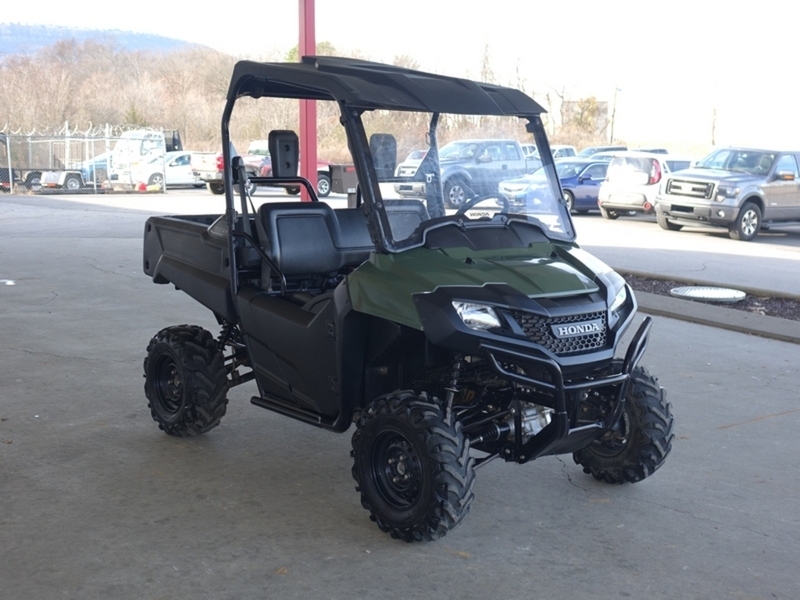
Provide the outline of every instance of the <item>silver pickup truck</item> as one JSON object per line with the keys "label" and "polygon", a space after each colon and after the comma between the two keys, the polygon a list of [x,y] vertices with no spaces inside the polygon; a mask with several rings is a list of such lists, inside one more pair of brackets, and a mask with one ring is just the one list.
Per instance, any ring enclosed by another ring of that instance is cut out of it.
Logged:
{"label": "silver pickup truck", "polygon": [[657,220],[662,229],[678,230],[687,224],[724,227],[728,229],[730,238],[750,242],[765,226],[781,224],[800,224],[800,152],[742,148],[723,148],[715,151],[696,163],[692,168],[671,173],[664,179],[655,204]]}

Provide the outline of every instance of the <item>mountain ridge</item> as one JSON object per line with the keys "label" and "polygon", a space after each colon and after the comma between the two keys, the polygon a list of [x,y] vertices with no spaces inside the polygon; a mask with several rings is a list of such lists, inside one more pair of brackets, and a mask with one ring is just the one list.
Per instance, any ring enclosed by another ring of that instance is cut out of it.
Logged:
{"label": "mountain ridge", "polygon": [[170,52],[200,46],[194,43],[158,35],[118,30],[101,30],[54,26],[27,25],[11,23],[0,23],[0,57],[23,54],[33,54],[62,40],[73,39],[80,41],[93,40],[102,43],[111,43],[123,50],[136,51]]}

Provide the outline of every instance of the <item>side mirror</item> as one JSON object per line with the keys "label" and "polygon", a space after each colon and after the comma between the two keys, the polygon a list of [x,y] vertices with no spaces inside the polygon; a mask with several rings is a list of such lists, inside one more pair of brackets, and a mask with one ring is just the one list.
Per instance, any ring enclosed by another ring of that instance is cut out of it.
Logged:
{"label": "side mirror", "polygon": [[492,162],[492,157],[488,154],[482,154],[477,157],[477,162],[480,163],[487,163]]}
{"label": "side mirror", "polygon": [[776,175],[776,179],[783,181],[795,181],[795,173],[788,171],[779,171]]}

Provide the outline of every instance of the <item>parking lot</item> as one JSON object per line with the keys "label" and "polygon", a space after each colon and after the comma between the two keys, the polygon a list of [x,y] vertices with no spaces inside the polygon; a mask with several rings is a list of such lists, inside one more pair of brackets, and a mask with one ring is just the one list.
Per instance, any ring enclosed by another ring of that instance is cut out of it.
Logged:
{"label": "parking lot", "polygon": [[[156,213],[219,213],[223,200],[202,191],[80,197],[0,196],[0,311],[3,329],[0,351],[0,583],[4,598],[537,598],[799,598],[800,592],[799,440],[797,345],[657,317],[644,363],[667,390],[676,419],[674,449],[662,470],[636,485],[608,486],[585,475],[568,457],[546,458],[524,466],[494,462],[479,471],[472,511],[462,525],[438,542],[412,545],[393,540],[378,530],[360,505],[351,475],[350,436],[326,432],[249,405],[255,384],[234,387],[222,426],[198,438],[178,439],[163,434],[152,421],[143,392],[142,363],[150,336],[165,326],[190,322],[218,332],[212,314],[170,286],[157,286],[141,272],[142,234],[146,216]],[[575,219],[579,243],[613,266],[793,292],[800,290],[800,228],[773,231],[750,243],[734,242],[718,232],[665,232],[646,217],[608,221],[584,215]],[[259,191],[258,197],[273,198],[280,193]]]}

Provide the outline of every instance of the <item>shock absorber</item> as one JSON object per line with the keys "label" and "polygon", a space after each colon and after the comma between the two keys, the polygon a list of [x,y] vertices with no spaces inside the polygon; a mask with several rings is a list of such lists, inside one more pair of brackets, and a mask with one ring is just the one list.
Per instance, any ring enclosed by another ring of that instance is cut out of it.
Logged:
{"label": "shock absorber", "polygon": [[453,359],[452,368],[448,385],[445,389],[447,391],[446,400],[446,416],[449,420],[456,393],[459,391],[458,386],[463,359],[463,355],[460,354],[456,354]]}
{"label": "shock absorber", "polygon": [[231,336],[236,324],[226,321],[223,326],[222,330],[219,336],[217,341],[218,347],[221,351],[224,351],[225,346],[228,342]]}

